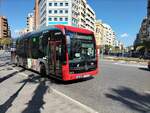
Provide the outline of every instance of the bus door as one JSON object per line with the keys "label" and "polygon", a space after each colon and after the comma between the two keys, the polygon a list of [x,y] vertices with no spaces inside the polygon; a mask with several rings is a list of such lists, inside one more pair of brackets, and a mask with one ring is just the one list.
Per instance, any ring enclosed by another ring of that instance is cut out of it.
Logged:
{"label": "bus door", "polygon": [[50,53],[49,57],[50,56],[49,60],[50,70],[50,74],[52,74],[52,75],[57,77],[61,77],[62,72],[61,69],[62,68],[61,63],[61,43],[62,45],[61,41],[50,41],[49,45],[50,43],[49,48],[50,46],[50,51],[49,55]]}

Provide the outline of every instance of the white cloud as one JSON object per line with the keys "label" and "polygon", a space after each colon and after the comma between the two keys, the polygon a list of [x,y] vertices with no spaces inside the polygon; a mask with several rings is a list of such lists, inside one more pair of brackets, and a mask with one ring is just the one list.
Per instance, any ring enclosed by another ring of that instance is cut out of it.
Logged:
{"label": "white cloud", "polygon": [[123,33],[122,35],[121,33],[121,38],[129,37],[129,34],[127,33]]}
{"label": "white cloud", "polygon": [[19,30],[17,28],[15,31],[14,29],[14,33],[19,33]]}

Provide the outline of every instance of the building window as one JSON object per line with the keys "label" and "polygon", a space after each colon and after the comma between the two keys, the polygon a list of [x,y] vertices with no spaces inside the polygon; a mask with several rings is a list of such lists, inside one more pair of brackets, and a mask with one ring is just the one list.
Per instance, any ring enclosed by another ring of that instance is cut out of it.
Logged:
{"label": "building window", "polygon": [[54,21],[57,21],[59,19],[55,18],[54,17]]}
{"label": "building window", "polygon": [[63,3],[60,3],[60,6],[63,6]]}
{"label": "building window", "polygon": [[57,6],[59,4],[55,3],[54,2],[54,6]]}
{"label": "building window", "polygon": [[57,14],[58,11],[56,10],[54,10],[54,14]]}
{"label": "building window", "polygon": [[61,21],[63,21],[63,18],[58,19]]}
{"label": "building window", "polygon": [[49,10],[49,14],[53,13],[52,12],[52,10]]}
{"label": "building window", "polygon": [[72,21],[75,25],[77,23],[76,19],[72,19]]}
{"label": "building window", "polygon": [[63,10],[60,10],[60,14],[64,13],[63,12]]}
{"label": "building window", "polygon": [[52,21],[52,18],[50,16],[49,21]]}
{"label": "building window", "polygon": [[68,12],[68,10],[65,10],[66,15]]}
{"label": "building window", "polygon": [[52,6],[52,3],[49,3],[49,6]]}
{"label": "building window", "polygon": [[65,6],[68,6],[68,3],[65,3]]}
{"label": "building window", "polygon": [[68,21],[68,18],[66,16],[65,21]]}

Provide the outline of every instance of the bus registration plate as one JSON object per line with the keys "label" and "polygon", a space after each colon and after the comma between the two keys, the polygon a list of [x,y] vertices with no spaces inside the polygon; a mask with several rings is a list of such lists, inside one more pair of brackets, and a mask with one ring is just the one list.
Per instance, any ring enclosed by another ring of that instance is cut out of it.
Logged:
{"label": "bus registration plate", "polygon": [[83,78],[91,77],[90,76],[90,75],[84,75]]}
{"label": "bus registration plate", "polygon": [[91,76],[89,75],[84,75],[80,76],[76,76],[77,79],[86,78]]}

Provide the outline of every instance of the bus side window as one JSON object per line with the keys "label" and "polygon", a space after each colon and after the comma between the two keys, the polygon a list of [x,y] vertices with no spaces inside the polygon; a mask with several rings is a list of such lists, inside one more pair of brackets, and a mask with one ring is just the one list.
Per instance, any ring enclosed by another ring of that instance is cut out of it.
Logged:
{"label": "bus side window", "polygon": [[43,36],[42,34],[39,38],[39,50],[42,54],[43,53],[42,40]]}
{"label": "bus side window", "polygon": [[45,57],[47,55],[47,51],[48,47],[47,49],[48,41],[49,36],[50,38],[50,33],[48,32],[44,33],[43,32],[43,36],[41,41],[42,49],[43,52]]}
{"label": "bus side window", "polygon": [[53,31],[52,40],[57,41],[55,42],[59,41],[60,42],[60,46],[59,44],[58,49],[56,49],[56,53],[58,57],[57,60],[59,57],[59,59],[61,63],[62,64],[66,64],[66,42],[65,37],[61,31]]}
{"label": "bus side window", "polygon": [[37,49],[38,51],[39,58],[43,58],[44,57],[44,53],[42,49],[42,44],[41,44],[43,36],[41,32],[38,37],[39,41],[38,39],[38,45],[39,45]]}
{"label": "bus side window", "polygon": [[31,51],[32,46],[32,42],[31,37],[30,35],[28,42],[28,57],[31,58],[32,58],[32,54],[31,56],[32,50]]}
{"label": "bus side window", "polygon": [[32,58],[36,59],[41,57],[39,50],[39,34],[34,35],[32,36],[30,41],[31,43],[31,54]]}
{"label": "bus side window", "polygon": [[67,46],[64,34],[62,37],[63,37],[62,40],[62,48],[61,46],[62,50],[62,56],[61,54],[62,60],[61,58],[62,62],[61,60],[62,64],[66,64],[66,52]]}
{"label": "bus side window", "polygon": [[24,39],[24,55],[25,53],[24,57],[27,58],[28,56],[28,38]]}
{"label": "bus side window", "polygon": [[20,40],[19,43],[19,56],[24,58],[24,49],[23,40]]}

